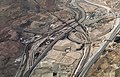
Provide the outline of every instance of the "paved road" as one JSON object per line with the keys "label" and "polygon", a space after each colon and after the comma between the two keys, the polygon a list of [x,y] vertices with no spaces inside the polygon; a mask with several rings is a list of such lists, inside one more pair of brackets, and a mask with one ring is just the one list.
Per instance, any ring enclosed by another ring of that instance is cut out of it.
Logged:
{"label": "paved road", "polygon": [[109,38],[107,38],[107,39],[101,46],[97,51],[88,61],[84,66],[78,77],[84,77],[87,72],[89,69],[95,62],[99,57],[101,54],[111,41],[112,40],[113,40],[120,29],[120,18],[117,18],[115,22],[114,27],[111,32]]}

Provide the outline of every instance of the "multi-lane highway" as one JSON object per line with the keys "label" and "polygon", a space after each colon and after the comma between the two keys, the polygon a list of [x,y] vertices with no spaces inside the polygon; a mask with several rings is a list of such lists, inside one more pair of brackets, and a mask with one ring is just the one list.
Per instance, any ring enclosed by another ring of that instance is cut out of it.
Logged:
{"label": "multi-lane highway", "polygon": [[[77,64],[76,69],[72,75],[72,76],[77,77],[84,77],[90,68],[95,62],[99,57],[104,50],[107,46],[115,37],[120,28],[120,18],[114,17],[116,18],[115,21],[114,27],[110,33],[108,38],[105,39],[105,40],[98,49],[95,54],[92,55],[92,57],[89,57],[90,50],[91,46],[91,42],[90,37],[87,30],[86,30],[84,25],[82,24],[90,25],[90,23],[94,23],[104,18],[106,15],[102,17],[95,20],[89,20],[89,22],[84,22],[86,19],[86,13],[84,9],[79,5],[79,1],[77,0],[71,0],[67,3],[70,5],[66,6],[73,12],[75,16],[74,15],[74,19],[69,20],[66,22],[65,22],[56,16],[55,14],[51,13],[49,14],[54,15],[64,24],[61,24],[61,25],[57,27],[49,33],[48,37],[54,36],[53,34],[62,30],[63,29],[62,33],[60,33],[58,37],[57,35],[52,42],[43,50],[40,52],[42,52],[35,61],[30,68],[31,69],[26,70],[23,74],[18,76],[21,77],[28,77],[30,76],[32,72],[38,64],[47,54],[52,48],[54,44],[60,40],[60,39],[66,37],[64,36],[69,35],[70,32],[73,31],[73,30],[78,32],[81,33],[85,40],[86,41],[82,43],[84,46],[83,51],[83,55],[81,59],[79,59],[79,63]],[[112,9],[106,6],[105,6],[91,2],[88,0],[81,0],[88,4],[99,7],[103,8],[107,10],[107,16],[111,11],[113,14],[115,16],[113,12],[112,11]],[[39,44],[35,49],[34,51],[40,46]],[[39,3],[35,0],[33,0],[36,2],[37,5]],[[44,42],[47,38],[43,41]],[[47,11],[46,11],[46,12],[50,13]],[[26,32],[28,32],[27,30]],[[74,40],[73,42],[75,42]]]}

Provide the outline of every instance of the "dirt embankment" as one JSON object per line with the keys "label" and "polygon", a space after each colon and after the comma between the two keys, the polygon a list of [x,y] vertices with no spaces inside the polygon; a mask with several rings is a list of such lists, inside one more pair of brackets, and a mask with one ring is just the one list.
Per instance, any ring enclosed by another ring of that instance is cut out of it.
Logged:
{"label": "dirt embankment", "polygon": [[[53,11],[60,10],[56,7],[57,5],[55,4],[55,0],[37,0],[40,4],[41,5],[35,3],[31,0],[0,0],[0,77],[12,77],[15,75],[17,68],[18,70],[19,63],[15,63],[15,61],[21,54],[23,50],[23,44],[20,43],[19,38],[20,40],[19,32],[21,32],[21,30],[19,30],[19,28],[21,25],[21,23],[23,27],[27,25],[29,25],[30,22],[29,22],[25,24],[24,23],[29,20],[30,21],[46,21],[50,20],[50,22],[54,22],[57,20],[55,19],[51,19],[51,17],[47,15],[49,14],[44,13],[44,10],[39,6],[41,6],[47,10],[49,11]],[[112,45],[112,47],[115,47],[111,50],[105,50],[104,55],[106,54],[106,56],[102,56],[95,64],[90,71],[88,75],[88,77],[112,77],[113,73],[114,75],[117,68],[118,69],[120,66],[120,47],[119,43],[114,44],[116,45]],[[65,17],[67,13],[68,12],[60,11],[55,13],[58,14],[59,17],[62,13],[65,18],[68,18],[66,17]],[[47,19],[48,18],[50,19]]]}
{"label": "dirt embankment", "polygon": [[[22,28],[20,31],[19,28],[20,26],[29,25],[29,22],[26,24],[23,23],[27,21],[28,20],[33,21],[37,20],[38,21],[42,19],[43,21],[46,17],[46,15],[42,14],[40,15],[38,14],[41,13],[43,11],[39,5],[40,4],[37,4],[31,0],[0,0],[0,77],[13,77],[15,75],[17,68],[18,70],[19,63],[16,63],[15,60],[20,57],[20,56],[23,51],[24,46],[23,45],[20,41],[20,35]],[[38,0],[36,1],[40,2],[41,6],[48,10],[49,11],[54,11],[56,10],[55,5],[55,1],[53,0]],[[42,15],[42,18],[41,16]]]}

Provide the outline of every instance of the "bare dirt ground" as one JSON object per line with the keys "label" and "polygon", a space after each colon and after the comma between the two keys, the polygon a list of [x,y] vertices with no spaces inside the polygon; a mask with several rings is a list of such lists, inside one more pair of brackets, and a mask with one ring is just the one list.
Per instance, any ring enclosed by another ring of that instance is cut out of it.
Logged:
{"label": "bare dirt ground", "polygon": [[119,76],[118,72],[120,69],[119,70],[120,60],[120,56],[119,58],[120,54],[120,48],[119,50],[120,45],[115,43],[115,44],[111,46],[114,48],[110,48],[109,50],[109,48],[105,50],[103,54],[100,58],[100,60],[99,58],[97,62],[96,60],[96,62],[89,71],[87,76],[85,77],[119,77],[120,75]]}
{"label": "bare dirt ground", "polygon": [[[37,11],[38,13],[40,9],[33,3],[32,4],[32,0],[24,1],[26,0],[8,0],[10,1],[4,0],[0,0],[0,77],[14,77],[18,68],[20,63],[18,63],[20,62],[15,60],[20,57],[23,52],[24,46],[25,45],[20,42],[20,38],[22,30],[23,29],[19,28],[21,26],[21,22],[22,24],[23,22],[22,27],[28,26],[30,22],[27,22],[25,25],[24,23],[28,20],[36,21],[40,21],[44,20],[44,22],[51,20],[46,18],[49,18],[47,17],[51,18],[48,15],[49,14],[41,13],[37,14]],[[53,10],[54,5],[51,4],[53,3],[48,0],[42,0],[44,1],[40,0],[42,1],[42,6],[48,7],[50,8],[46,8],[50,11],[54,11],[56,9],[54,8]],[[29,11],[31,12],[28,12]]]}
{"label": "bare dirt ground", "polygon": [[[24,46],[25,45],[20,42],[20,36],[22,33],[23,28],[28,27],[29,24],[30,26],[30,21],[40,21],[50,23],[54,23],[59,20],[55,19],[57,18],[51,16],[43,10],[41,10],[38,6],[31,1],[33,0],[0,0],[0,77],[14,77],[14,76],[19,65],[19,62],[15,62],[15,60],[20,57],[23,51]],[[104,52],[98,60],[92,67],[89,71],[87,77],[120,77],[119,73],[118,73],[120,66],[120,43],[113,42],[113,43],[108,46]],[[56,15],[60,16],[62,19],[66,20],[70,18],[70,14],[66,11],[64,10],[60,10],[59,12],[59,8],[55,5],[54,0],[38,0],[43,7],[47,9],[46,10],[54,12],[55,10]],[[102,4],[107,5],[111,7],[112,2],[109,0],[104,0]],[[96,7],[90,6],[93,8],[88,9],[87,6],[88,5],[84,5],[81,3],[82,6],[86,8],[85,10],[94,10],[92,9]],[[94,2],[102,2],[101,0],[97,0]],[[118,9],[114,8],[115,11],[118,11]],[[112,0],[113,2],[115,1],[113,0]],[[42,31],[41,31],[41,32],[45,33]],[[36,28],[35,25],[34,27]],[[109,25],[108,23],[107,25]],[[22,25],[22,29],[21,27]],[[119,39],[118,41],[120,41]]]}

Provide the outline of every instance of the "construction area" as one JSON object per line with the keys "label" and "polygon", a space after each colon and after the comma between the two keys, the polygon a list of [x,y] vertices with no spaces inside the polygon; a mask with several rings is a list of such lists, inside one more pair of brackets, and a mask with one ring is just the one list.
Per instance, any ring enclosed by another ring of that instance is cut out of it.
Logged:
{"label": "construction area", "polygon": [[120,77],[120,0],[0,0],[0,77]]}

